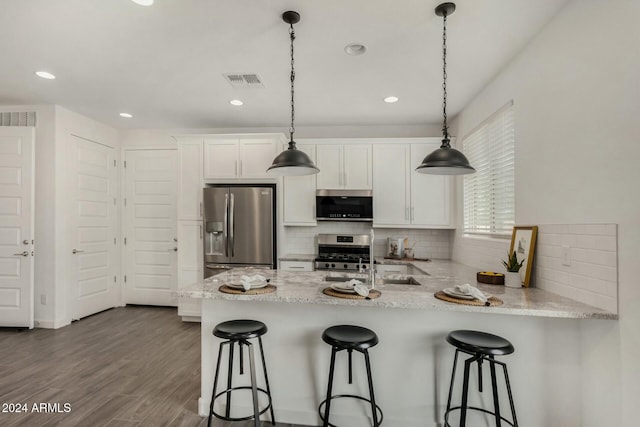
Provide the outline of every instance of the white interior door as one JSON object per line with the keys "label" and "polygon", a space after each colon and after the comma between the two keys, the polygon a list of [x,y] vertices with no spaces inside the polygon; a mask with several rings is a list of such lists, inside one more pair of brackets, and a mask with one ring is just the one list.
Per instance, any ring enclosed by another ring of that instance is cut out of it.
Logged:
{"label": "white interior door", "polygon": [[117,186],[117,177],[113,148],[75,136],[71,135],[69,172],[73,183],[71,197],[70,240],[72,250],[70,266],[71,290],[71,304],[70,311],[72,319],[78,319],[98,312],[116,306],[118,294],[116,281],[117,269],[117,252],[116,247],[117,223],[116,208]]}
{"label": "white interior door", "polygon": [[33,328],[33,307],[34,265],[32,248],[34,223],[33,207],[34,181],[34,128],[0,127],[0,326]]}
{"label": "white interior door", "polygon": [[176,192],[177,188],[177,150],[134,150],[126,152],[125,182],[127,203],[125,207],[126,237],[125,254],[126,262],[125,273],[126,277],[124,298],[126,303],[135,304],[177,306],[177,299],[172,295],[177,289],[177,236],[176,232],[177,216]]}

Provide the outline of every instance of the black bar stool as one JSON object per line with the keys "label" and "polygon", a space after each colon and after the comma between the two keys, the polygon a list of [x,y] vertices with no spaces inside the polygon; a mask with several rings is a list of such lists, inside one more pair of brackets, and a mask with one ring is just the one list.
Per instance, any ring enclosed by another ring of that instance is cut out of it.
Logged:
{"label": "black bar stool", "polygon": [[[370,403],[373,417],[374,427],[378,427],[382,423],[383,415],[381,408],[375,402],[368,348],[375,346],[379,341],[377,335],[372,331],[363,327],[346,325],[340,325],[331,327],[325,330],[322,335],[322,339],[328,344],[332,346],[331,360],[326,399],[320,404],[318,409],[320,417],[323,421],[323,427],[337,427],[329,422],[331,401],[332,399],[345,397],[359,399]],[[352,384],[352,351],[356,350],[364,355],[365,362],[368,380],[369,394],[369,399],[360,396],[347,394],[341,395],[332,395],[332,390],[336,353],[346,349],[348,353],[348,360],[349,384]],[[325,405],[324,413],[322,410],[323,405]],[[378,418],[378,410],[380,414]]]}
{"label": "black bar stool", "polygon": [[[466,417],[468,409],[479,411],[495,416],[496,427],[501,427],[503,421],[514,427],[518,426],[514,404],[506,364],[495,360],[494,356],[508,355],[514,352],[514,347],[507,339],[491,334],[482,332],[465,330],[458,330],[450,333],[446,338],[447,342],[456,347],[454,362],[445,416],[445,426],[450,427],[448,420],[450,412],[460,410],[460,427],[466,427]],[[471,364],[475,362],[478,366],[478,375],[479,391],[482,392],[482,361],[488,361],[490,368],[494,407],[494,412],[481,408],[468,406],[468,396],[469,376]],[[512,414],[512,422],[501,416],[496,378],[495,364],[502,365]],[[451,407],[451,402],[459,351],[472,356],[465,360],[461,406]]]}
{"label": "black bar stool", "polygon": [[[256,427],[260,426],[259,416],[270,409],[271,421],[274,426],[275,421],[269,384],[261,337],[268,331],[264,323],[253,320],[233,320],[220,323],[214,327],[213,336],[228,340],[220,343],[208,420],[208,427],[211,427],[212,415],[227,421],[241,421],[254,419]],[[253,414],[245,417],[230,418],[231,391],[251,388],[253,401]],[[240,360],[240,374],[244,374],[243,351],[243,346],[248,347],[251,382],[251,386],[232,387],[232,379],[234,344],[238,344]],[[266,387],[266,391],[257,386],[253,344],[247,340],[258,338]],[[229,345],[228,376],[226,389],[216,394],[221,360],[222,350],[225,345]],[[225,416],[214,412],[214,400],[226,393],[227,402]],[[268,398],[268,405],[260,411],[258,405],[258,391],[265,394]]]}

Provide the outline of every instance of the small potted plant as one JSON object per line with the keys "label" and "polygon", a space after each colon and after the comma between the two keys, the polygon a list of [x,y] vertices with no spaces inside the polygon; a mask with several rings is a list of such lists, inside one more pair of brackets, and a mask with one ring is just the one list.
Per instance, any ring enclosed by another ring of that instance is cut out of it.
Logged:
{"label": "small potted plant", "polygon": [[518,262],[517,256],[514,250],[512,254],[508,254],[507,261],[502,261],[507,271],[505,275],[505,286],[515,288],[520,288],[522,285],[522,281],[520,276],[519,271],[522,266],[524,262],[524,258],[522,261]]}

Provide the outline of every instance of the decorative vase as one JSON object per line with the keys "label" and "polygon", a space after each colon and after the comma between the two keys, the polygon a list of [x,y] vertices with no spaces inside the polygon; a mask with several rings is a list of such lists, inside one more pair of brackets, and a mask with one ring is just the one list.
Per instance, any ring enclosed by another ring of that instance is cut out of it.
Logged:
{"label": "decorative vase", "polygon": [[506,287],[515,288],[521,288],[522,286],[522,280],[519,272],[505,272],[505,285]]}

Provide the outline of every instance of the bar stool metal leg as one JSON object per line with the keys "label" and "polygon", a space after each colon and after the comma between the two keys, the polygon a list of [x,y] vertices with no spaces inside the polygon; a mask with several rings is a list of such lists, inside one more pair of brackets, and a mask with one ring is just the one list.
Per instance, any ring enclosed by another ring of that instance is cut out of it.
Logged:
{"label": "bar stool metal leg", "polygon": [[[271,399],[271,397],[270,387],[269,383],[266,365],[263,347],[261,337],[258,337],[258,340],[259,344],[262,363],[265,380],[266,387],[267,393]],[[270,409],[271,421],[272,425],[275,425],[276,423],[274,414],[273,405],[271,405]]]}
{"label": "bar stool metal leg", "polygon": [[508,376],[506,364],[502,363],[499,363],[502,365],[504,373],[507,390],[513,419],[513,425],[514,427],[518,427],[518,424],[516,414],[515,407],[513,399],[512,394],[509,378]]}
{"label": "bar stool metal leg", "polygon": [[452,372],[449,391],[448,398],[445,415],[445,425],[448,425],[448,418],[449,412],[451,409],[451,402],[452,398],[453,388],[455,377],[458,358],[459,350],[456,349],[454,359]]}
{"label": "bar stool metal leg", "polygon": [[462,398],[460,420],[459,427],[466,427],[466,419],[468,400],[468,391],[470,371],[470,367],[473,362],[477,361],[477,356],[473,356],[465,360],[465,364],[463,382]]}
{"label": "bar stool metal leg", "polygon": [[366,369],[367,373],[369,390],[371,405],[373,419],[374,427],[378,427],[379,423],[377,415],[377,407],[375,401],[374,391],[371,371],[369,355],[366,349],[363,352],[365,359]]}
{"label": "bar stool metal leg", "polygon": [[331,357],[329,377],[327,391],[326,403],[325,407],[323,427],[329,427],[329,419],[331,400],[333,380],[334,374],[335,360],[337,351],[336,347],[332,347],[332,352]]}
{"label": "bar stool metal leg", "polygon": [[255,368],[255,362],[253,344],[246,342],[244,343],[248,348],[249,352],[250,366],[250,370],[251,384],[253,404],[254,414],[254,419],[255,427],[260,427],[260,422],[258,405],[257,384]]}
{"label": "bar stool metal leg", "polygon": [[230,418],[231,396],[232,380],[233,366],[234,346],[234,342],[232,341],[230,342],[229,355],[228,375],[227,386],[228,391],[226,399],[227,399],[226,403],[225,416]]}
{"label": "bar stool metal leg", "polygon": [[492,383],[492,387],[494,406],[494,410],[496,423],[496,427],[501,427],[501,420],[498,394],[496,373],[494,360],[494,356],[489,356],[490,361],[489,366],[490,364],[491,379]]}
{"label": "bar stool metal leg", "polygon": [[211,427],[211,423],[212,419],[214,402],[215,398],[218,380],[218,375],[220,367],[221,361],[221,356],[224,345],[229,343],[227,342],[222,342],[219,346],[219,350],[216,367],[214,378],[214,382],[211,401],[210,404],[208,420],[207,427]]}

